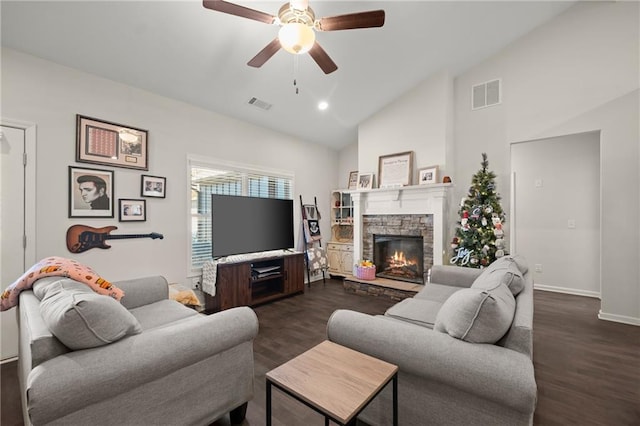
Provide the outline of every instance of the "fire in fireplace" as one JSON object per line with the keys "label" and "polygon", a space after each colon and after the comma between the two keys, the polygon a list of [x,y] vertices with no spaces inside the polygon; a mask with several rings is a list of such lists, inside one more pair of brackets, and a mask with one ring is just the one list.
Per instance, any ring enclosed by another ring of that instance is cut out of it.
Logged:
{"label": "fire in fireplace", "polygon": [[424,275],[423,236],[383,235],[373,234],[374,246],[374,263],[376,266],[376,276],[422,284],[424,284]]}

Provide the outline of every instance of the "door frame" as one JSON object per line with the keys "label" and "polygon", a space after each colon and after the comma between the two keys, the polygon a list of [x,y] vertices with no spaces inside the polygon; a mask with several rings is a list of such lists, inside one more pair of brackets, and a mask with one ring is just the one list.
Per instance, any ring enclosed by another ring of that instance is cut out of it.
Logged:
{"label": "door frame", "polygon": [[20,129],[25,132],[25,152],[27,156],[27,161],[25,167],[24,183],[25,195],[24,193],[25,234],[27,243],[25,248],[24,257],[24,269],[36,262],[36,202],[37,198],[36,189],[36,155],[37,127],[35,123],[27,122],[0,117],[0,125]]}
{"label": "door frame", "polygon": [[[510,231],[510,244],[511,252],[516,254],[516,223],[517,219],[516,204],[516,182],[518,178],[513,170],[512,164],[513,154],[513,147],[518,144],[543,141],[570,136],[597,133],[598,137],[599,151],[598,155],[599,165],[598,172],[600,185],[598,189],[599,207],[598,240],[599,263],[598,268],[599,272],[598,277],[598,292],[584,291],[562,288],[562,290],[550,287],[536,285],[534,282],[534,289],[557,292],[600,299],[602,306],[602,289],[603,285],[602,274],[602,211],[602,181],[603,177],[602,172],[602,129],[594,129],[590,130],[555,134],[537,138],[514,141],[509,143],[510,197],[510,216],[511,220]],[[598,317],[602,320],[607,318],[600,318],[601,310]]]}

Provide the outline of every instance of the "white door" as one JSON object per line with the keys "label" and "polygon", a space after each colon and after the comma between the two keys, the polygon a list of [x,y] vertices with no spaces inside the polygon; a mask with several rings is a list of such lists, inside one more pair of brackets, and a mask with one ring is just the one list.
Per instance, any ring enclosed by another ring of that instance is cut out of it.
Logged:
{"label": "white door", "polygon": [[[24,272],[27,266],[27,253],[24,243],[27,233],[25,215],[26,192],[25,187],[26,168],[24,159],[27,148],[27,129],[2,125],[0,136],[0,149],[1,153],[0,172],[0,235],[1,239],[0,252],[0,286],[3,291]],[[17,309],[11,309],[1,313],[0,320],[0,359],[4,360],[18,356],[18,344]]]}

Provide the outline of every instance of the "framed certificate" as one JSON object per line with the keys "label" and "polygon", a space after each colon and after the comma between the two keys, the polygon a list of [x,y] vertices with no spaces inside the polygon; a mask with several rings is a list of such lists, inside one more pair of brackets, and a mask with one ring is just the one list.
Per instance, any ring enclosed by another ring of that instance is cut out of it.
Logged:
{"label": "framed certificate", "polygon": [[392,154],[379,157],[378,178],[378,187],[383,188],[407,186],[412,184],[413,162],[413,151]]}

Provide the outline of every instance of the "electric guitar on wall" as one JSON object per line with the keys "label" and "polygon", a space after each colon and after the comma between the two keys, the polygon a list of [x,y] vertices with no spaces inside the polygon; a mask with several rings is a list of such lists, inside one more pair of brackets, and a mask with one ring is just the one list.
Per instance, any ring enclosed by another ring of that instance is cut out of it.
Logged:
{"label": "electric guitar on wall", "polygon": [[73,253],[81,253],[90,249],[95,248],[107,249],[111,247],[105,243],[106,240],[111,239],[141,238],[164,239],[163,235],[158,233],[140,234],[110,235],[110,232],[118,228],[115,226],[110,226],[99,228],[95,228],[83,225],[73,225],[67,229],[66,241],[68,250]]}

